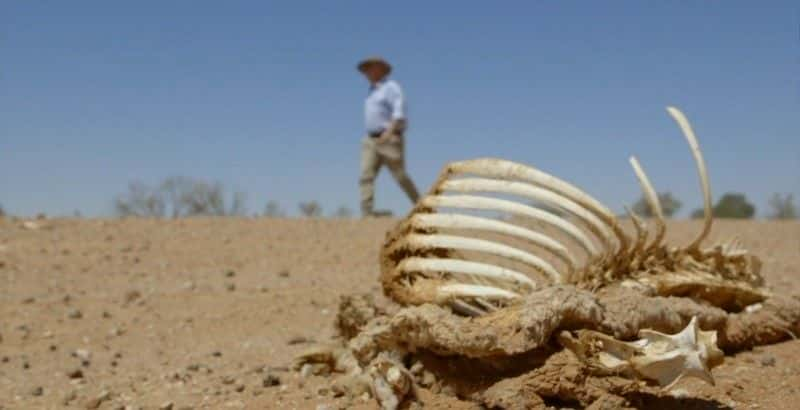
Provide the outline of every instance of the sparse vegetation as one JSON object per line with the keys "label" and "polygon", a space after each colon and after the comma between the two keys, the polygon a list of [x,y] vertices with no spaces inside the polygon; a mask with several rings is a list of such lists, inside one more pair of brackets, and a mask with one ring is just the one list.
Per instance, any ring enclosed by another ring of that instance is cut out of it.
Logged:
{"label": "sparse vegetation", "polygon": [[302,216],[307,217],[313,218],[314,217],[318,217],[322,215],[322,207],[317,201],[313,200],[308,202],[301,202],[298,206],[300,212]]}
{"label": "sparse vegetation", "polygon": [[770,213],[768,216],[773,219],[793,219],[797,218],[797,209],[794,203],[794,199],[792,194],[787,194],[783,195],[775,192],[769,201]]}
{"label": "sparse vegetation", "polygon": [[176,218],[203,215],[208,216],[243,216],[246,212],[244,192],[233,192],[228,206],[225,196],[225,189],[221,183],[211,183],[199,179],[178,176],[168,178],[154,188],[139,182],[130,183],[127,194],[118,196],[114,201],[114,209],[117,216],[168,217]]}
{"label": "sparse vegetation", "polygon": [[[723,195],[712,208],[713,217],[720,218],[751,219],[755,214],[755,206],[748,201],[744,193],[729,192]],[[691,217],[697,219],[703,217],[704,213],[703,208],[692,211]]]}
{"label": "sparse vegetation", "polygon": [[[662,208],[662,211],[665,217],[671,217],[681,208],[682,203],[669,192],[662,192],[657,195]],[[645,217],[654,217],[653,213],[643,195],[632,206],[632,211],[636,213],[637,215]]]}
{"label": "sparse vegetation", "polygon": [[341,206],[334,212],[333,217],[338,218],[351,218],[353,213],[351,209],[345,206]]}
{"label": "sparse vegetation", "polygon": [[277,201],[271,200],[266,203],[263,213],[263,216],[273,218],[281,218],[286,216],[285,213]]}

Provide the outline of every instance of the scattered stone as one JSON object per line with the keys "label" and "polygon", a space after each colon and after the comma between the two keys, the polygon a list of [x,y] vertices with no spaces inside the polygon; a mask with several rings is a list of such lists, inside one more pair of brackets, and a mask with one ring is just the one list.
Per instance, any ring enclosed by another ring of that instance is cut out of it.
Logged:
{"label": "scattered stone", "polygon": [[82,361],[90,361],[91,357],[91,353],[89,350],[85,349],[76,349],[72,354],[72,356],[77,358],[81,360]]}
{"label": "scattered stone", "polygon": [[42,387],[40,386],[36,386],[38,387],[34,387],[31,391],[31,395],[35,397],[38,397],[43,395],[44,391]]}
{"label": "scattered stone", "polygon": [[235,276],[236,275],[235,271],[231,270],[229,270],[225,272],[225,277],[226,277],[230,278]]}
{"label": "scattered stone", "polygon": [[187,371],[196,372],[200,369],[201,365],[197,364],[191,364],[186,367],[186,369]]}
{"label": "scattered stone", "polygon": [[215,351],[210,354],[214,357],[220,357],[222,356],[222,352],[218,351]]}
{"label": "scattered stone", "polygon": [[228,385],[232,384],[235,382],[235,378],[232,376],[224,376],[221,381],[222,381],[223,384]]}
{"label": "scattered stone", "polygon": [[125,304],[128,304],[132,303],[141,298],[141,294],[142,293],[137,290],[130,290],[126,292],[124,296],[124,300]]}
{"label": "scattered stone", "polygon": [[166,402],[164,403],[157,408],[160,410],[172,410],[174,406],[173,402]]}
{"label": "scattered stone", "polygon": [[278,275],[281,277],[282,277],[286,278],[290,276],[290,274],[289,270],[285,269],[283,270],[281,270]]}
{"label": "scattered stone", "polygon": [[236,287],[234,283],[227,283],[225,286],[226,290],[229,291],[235,291]]}
{"label": "scattered stone", "polygon": [[57,351],[57,346],[55,345],[50,345],[49,347],[49,351],[53,352]]}
{"label": "scattered stone", "polygon": [[761,365],[765,367],[771,367],[775,366],[776,362],[776,360],[774,356],[768,355],[761,358]]}
{"label": "scattered stone", "polygon": [[66,393],[62,399],[62,401],[61,401],[64,406],[68,406],[73,401],[77,398],[77,393],[74,391],[69,391],[71,392]]}
{"label": "scattered stone", "polygon": [[78,309],[70,309],[68,312],[67,316],[71,319],[81,319],[83,316],[82,312]]}
{"label": "scattered stone", "polygon": [[245,385],[240,383],[235,387],[235,391],[238,393],[240,393],[244,392],[245,388],[246,388]]}
{"label": "scattered stone", "polygon": [[281,385],[281,379],[277,376],[271,373],[267,373],[263,378],[262,382],[262,386],[265,387],[273,387]]}
{"label": "scattered stone", "polygon": [[313,340],[302,336],[297,335],[299,336],[294,336],[289,339],[287,343],[290,345],[302,344],[309,343],[313,343]]}
{"label": "scattered stone", "polygon": [[109,391],[103,391],[96,397],[88,401],[85,407],[90,410],[97,409],[106,401],[110,399],[111,395]]}
{"label": "scattered stone", "polygon": [[11,359],[7,356],[2,356],[4,357],[0,358],[0,362],[4,363],[8,363],[10,360]]}
{"label": "scattered stone", "polygon": [[269,291],[269,287],[266,286],[266,285],[262,285],[258,287],[259,292],[264,293]]}
{"label": "scattered stone", "polygon": [[22,304],[31,304],[35,303],[35,298],[31,297],[28,297],[22,300]]}
{"label": "scattered stone", "polygon": [[107,311],[103,311],[102,313],[102,317],[106,319],[108,319],[112,317],[111,313]]}
{"label": "scattered stone", "polygon": [[79,368],[76,368],[67,372],[67,376],[71,379],[80,379],[84,377],[83,371]]}
{"label": "scattered stone", "polygon": [[196,289],[196,284],[192,281],[188,281],[183,284],[182,288],[187,291],[192,291]]}

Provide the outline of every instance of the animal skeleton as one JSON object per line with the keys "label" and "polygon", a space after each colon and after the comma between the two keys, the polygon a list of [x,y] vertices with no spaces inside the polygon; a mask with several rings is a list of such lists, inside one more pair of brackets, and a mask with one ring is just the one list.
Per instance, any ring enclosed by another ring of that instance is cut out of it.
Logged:
{"label": "animal skeleton", "polygon": [[[708,248],[700,248],[712,225],[711,194],[704,160],[690,123],[678,109],[667,107],[690,145],[699,174],[704,200],[704,228],[688,246],[665,245],[666,224],[656,192],[636,158],[629,158],[656,226],[652,231],[641,217],[628,210],[634,234],[630,236],[609,208],[569,183],[530,166],[490,157],[447,164],[428,194],[388,234],[380,255],[381,279],[385,295],[401,306],[378,307],[371,295],[343,296],[336,324],[341,344],[311,350],[298,357],[297,368],[309,373],[332,371],[344,373],[339,388],[356,397],[369,389],[384,409],[396,409],[404,399],[415,395],[415,385],[432,382],[466,390],[456,394],[488,405],[506,407],[506,400],[515,395],[526,406],[543,406],[546,398],[579,402],[585,406],[610,398],[624,402],[626,393],[647,387],[639,379],[668,388],[683,377],[692,376],[714,383],[710,370],[722,362],[724,353],[780,341],[800,330],[800,300],[766,291],[758,259],[746,252],[736,239]],[[460,383],[447,376],[449,370],[466,379],[476,374],[481,377]],[[474,211],[497,214],[502,218],[475,215]],[[425,358],[432,360],[429,379]],[[448,366],[437,367],[435,360],[444,360]],[[593,378],[604,378],[599,389]],[[403,364],[416,362],[407,372]],[[562,373],[568,366],[579,371]],[[555,349],[554,338],[564,349]]]}
{"label": "animal skeleton", "polygon": [[[677,108],[667,107],[668,112],[678,124],[688,142],[697,165],[704,199],[704,225],[695,240],[685,247],[668,247],[663,241],[666,230],[662,208],[654,189],[637,159],[631,156],[630,162],[655,220],[655,229],[652,233],[639,216],[628,210],[635,232],[633,239],[623,230],[618,219],[605,205],[569,183],[532,167],[502,159],[484,158],[451,163],[445,167],[430,191],[388,238],[382,252],[382,280],[385,292],[399,303],[416,305],[427,303],[446,305],[463,314],[478,316],[513,303],[536,289],[551,285],[568,284],[595,289],[614,283],[648,288],[652,294],[663,296],[685,296],[730,310],[738,310],[766,299],[758,259],[747,254],[736,239],[707,249],[700,248],[712,225],[711,194],[704,160],[693,131],[686,117]],[[470,210],[488,211],[511,217],[503,220],[467,214]],[[545,209],[514,200],[503,199],[486,194],[511,196],[544,205]],[[554,232],[581,250],[577,253],[549,232]],[[547,228],[538,230],[525,225],[526,220]],[[475,234],[492,235],[492,239],[479,239]]]}

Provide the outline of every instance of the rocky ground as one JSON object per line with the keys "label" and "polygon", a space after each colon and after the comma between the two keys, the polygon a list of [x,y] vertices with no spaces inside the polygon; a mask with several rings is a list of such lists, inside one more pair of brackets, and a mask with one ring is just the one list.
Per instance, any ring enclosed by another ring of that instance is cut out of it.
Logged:
{"label": "rocky ground", "polygon": [[[135,219],[125,220],[17,220],[0,218],[0,409],[78,408],[91,409],[185,409],[296,408],[301,409],[376,408],[372,399],[336,397],[327,379],[314,376],[303,377],[289,370],[292,357],[316,341],[326,341],[334,335],[332,326],[340,294],[363,292],[379,293],[377,255],[382,239],[394,220],[324,220],[224,219],[203,218],[169,221]],[[672,394],[650,404],[657,408],[794,408],[800,401],[800,341],[790,341],[738,354],[714,370],[716,387],[692,379],[681,382]],[[764,273],[770,286],[778,292],[800,294],[800,223],[716,221],[712,239],[739,235],[747,247],[764,260]],[[425,408],[472,408],[472,404],[423,389],[419,396]],[[680,221],[670,224],[670,240],[686,241],[700,229],[696,222]]]}

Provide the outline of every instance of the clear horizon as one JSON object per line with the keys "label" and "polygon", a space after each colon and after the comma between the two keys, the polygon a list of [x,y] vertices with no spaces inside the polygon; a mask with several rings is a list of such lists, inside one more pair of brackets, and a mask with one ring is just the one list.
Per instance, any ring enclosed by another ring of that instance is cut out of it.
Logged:
{"label": "clear horizon", "polygon": [[[555,3],[407,2],[401,7],[370,7],[352,1],[293,4],[191,1],[114,3],[94,1],[48,4],[17,1],[0,4],[0,174],[0,204],[9,215],[71,216],[75,210],[88,217],[111,216],[113,198],[135,180],[152,185],[176,174],[222,182],[229,190],[247,192],[249,214],[262,211],[266,202],[273,199],[292,215],[301,201],[319,200],[327,215],[341,206],[358,211],[358,156],[362,133],[362,105],[367,86],[354,69],[358,59],[378,53],[392,62],[409,99],[408,171],[424,192],[447,162],[474,157],[495,156],[527,163],[579,186],[618,212],[641,195],[627,158],[636,154],[659,192],[670,191],[683,203],[678,218],[703,205],[692,154],[665,108],[671,104],[681,109],[692,122],[707,161],[714,201],[727,192],[744,192],[763,218],[772,193],[791,193],[800,200],[800,6],[797,2],[651,3],[624,1],[606,5],[568,1]],[[377,181],[376,206],[403,215],[411,207],[385,169]]]}

